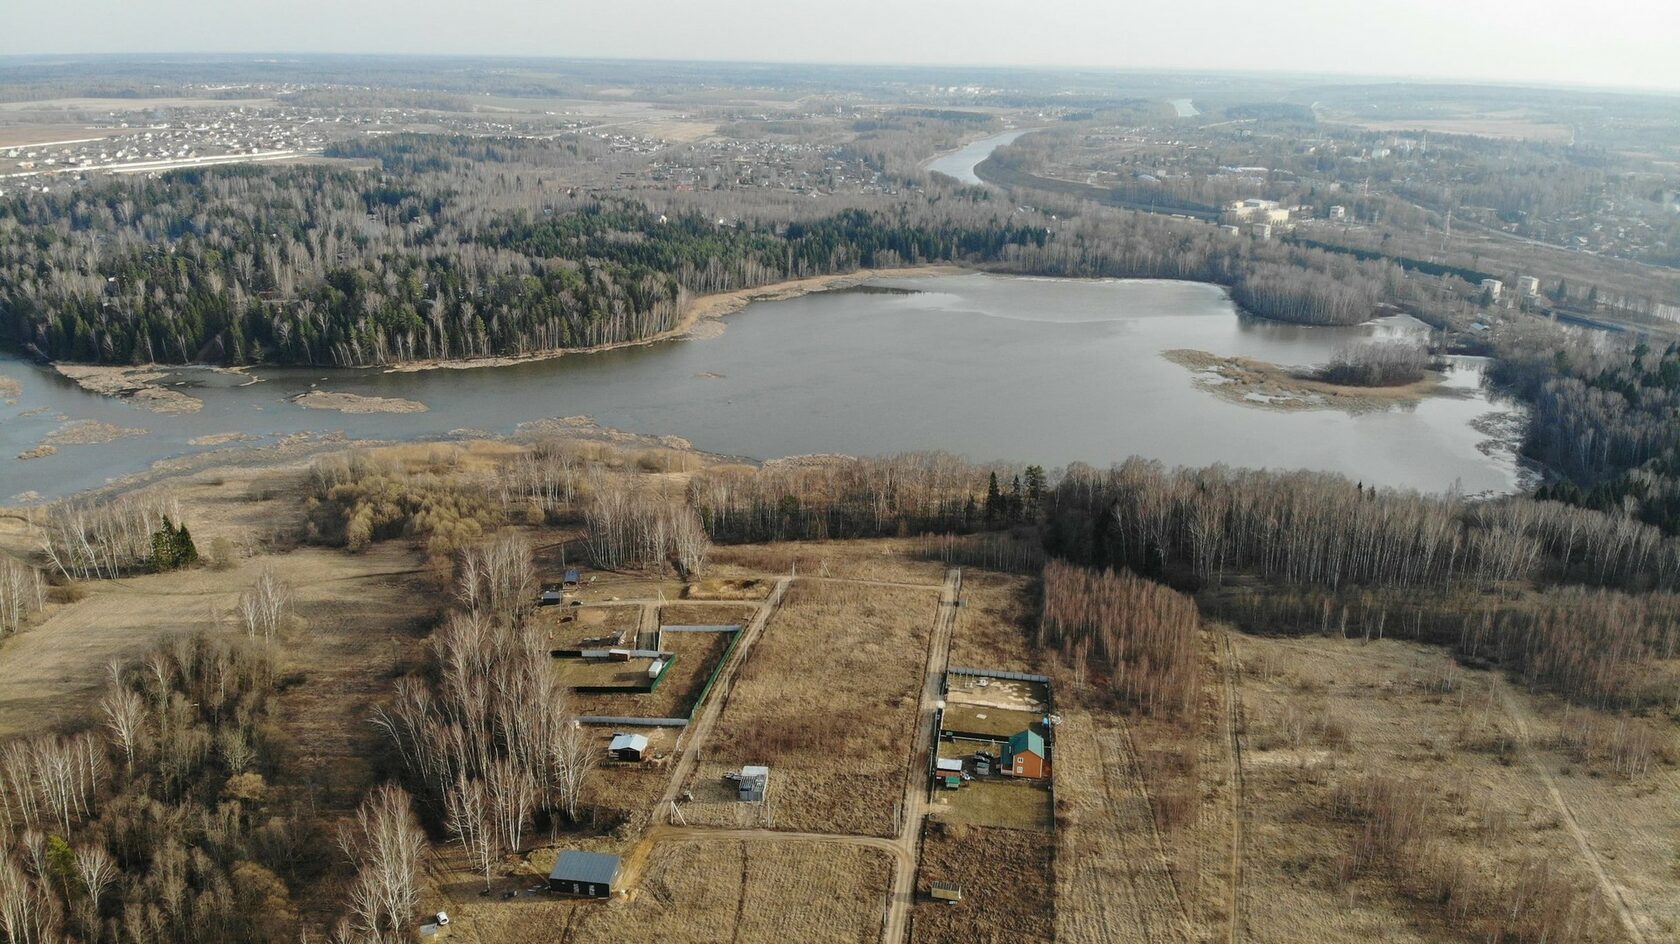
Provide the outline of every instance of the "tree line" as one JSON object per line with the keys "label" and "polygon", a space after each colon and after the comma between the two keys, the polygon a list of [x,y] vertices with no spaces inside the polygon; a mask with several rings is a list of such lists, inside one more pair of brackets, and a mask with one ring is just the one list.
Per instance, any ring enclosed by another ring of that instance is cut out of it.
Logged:
{"label": "tree line", "polygon": [[1529,331],[1499,339],[1491,379],[1528,404],[1529,420],[1521,450],[1554,475],[1536,496],[1617,514],[1626,513],[1671,535],[1680,534],[1680,422],[1680,344],[1670,343],[1659,350],[1646,343],[1587,345],[1558,332]]}
{"label": "tree line", "polygon": [[186,362],[366,365],[413,359],[515,354],[594,346],[648,337],[676,326],[685,295],[751,287],[787,278],[925,261],[990,261],[1009,245],[1042,245],[1046,231],[999,216],[922,219],[899,213],[850,210],[805,223],[739,219],[725,224],[695,209],[670,217],[626,201],[583,201],[532,211],[494,211],[453,195],[446,184],[429,176],[382,175],[316,167],[246,167],[171,172],[156,179],[116,180],[68,193],[26,193],[0,199],[0,343],[53,359],[116,363]]}

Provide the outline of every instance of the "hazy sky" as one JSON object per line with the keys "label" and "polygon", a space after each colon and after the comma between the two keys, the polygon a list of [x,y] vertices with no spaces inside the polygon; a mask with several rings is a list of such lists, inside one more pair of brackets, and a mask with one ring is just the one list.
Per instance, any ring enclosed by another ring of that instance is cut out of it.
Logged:
{"label": "hazy sky", "polygon": [[395,0],[86,0],[16,3],[0,18],[0,54],[99,52],[333,52],[442,53],[821,62],[1099,66],[1116,68],[1274,70],[1680,89],[1680,2],[1673,0],[1030,0]]}

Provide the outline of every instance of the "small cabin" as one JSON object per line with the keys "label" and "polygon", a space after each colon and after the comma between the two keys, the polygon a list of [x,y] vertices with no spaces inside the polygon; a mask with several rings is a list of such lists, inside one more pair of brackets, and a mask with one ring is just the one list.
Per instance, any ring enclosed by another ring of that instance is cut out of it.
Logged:
{"label": "small cabin", "polygon": [[645,759],[650,741],[645,735],[624,733],[617,733],[612,738],[607,749],[611,756],[619,761],[634,762],[639,762]]}
{"label": "small cabin", "polygon": [[579,570],[575,568],[569,568],[564,572],[562,584],[563,589],[577,589],[581,583],[581,575]]}
{"label": "small cabin", "polygon": [[620,870],[620,857],[615,855],[574,850],[561,852],[549,877],[549,891],[564,895],[593,898],[610,898],[615,892]]}
{"label": "small cabin", "polygon": [[954,883],[939,881],[933,881],[930,887],[930,896],[935,900],[942,901],[954,905],[962,901],[963,895],[961,887]]}
{"label": "small cabin", "polygon": [[936,762],[936,777],[941,779],[951,776],[961,777],[963,770],[963,762],[956,758],[938,758]]}
{"label": "small cabin", "polygon": [[549,588],[545,590],[539,595],[538,606],[551,606],[560,605],[563,601],[564,595],[561,590]]}

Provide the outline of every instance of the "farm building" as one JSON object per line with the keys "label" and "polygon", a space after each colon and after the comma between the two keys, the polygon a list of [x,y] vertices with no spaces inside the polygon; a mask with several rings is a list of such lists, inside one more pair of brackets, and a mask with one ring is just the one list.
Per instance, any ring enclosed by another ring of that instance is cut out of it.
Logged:
{"label": "farm building", "polygon": [[574,589],[578,588],[581,582],[581,575],[579,570],[575,568],[569,568],[564,573],[562,586],[566,589]]}
{"label": "farm building", "polygon": [[583,897],[608,898],[614,893],[620,869],[620,859],[618,855],[569,850],[559,856],[549,878],[549,889],[556,893]]}
{"label": "farm building", "polygon": [[1043,737],[1034,731],[1026,730],[1013,735],[1006,744],[1002,756],[1001,769],[1003,773],[1028,779],[1042,779],[1048,776],[1049,769]]}
{"label": "farm building", "polygon": [[543,591],[540,595],[538,602],[539,606],[549,606],[558,605],[563,602],[564,595],[561,590],[549,588]]}
{"label": "farm building", "polygon": [[616,760],[638,762],[645,758],[650,740],[644,735],[623,733],[619,733],[614,735],[609,744],[608,751]]}

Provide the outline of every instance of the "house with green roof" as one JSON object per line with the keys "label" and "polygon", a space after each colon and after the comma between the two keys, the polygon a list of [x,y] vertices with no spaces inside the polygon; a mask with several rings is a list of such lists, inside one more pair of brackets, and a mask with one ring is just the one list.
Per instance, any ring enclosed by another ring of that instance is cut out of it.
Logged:
{"label": "house with green roof", "polygon": [[1010,737],[1003,750],[1000,766],[1002,773],[1027,779],[1043,779],[1049,776],[1049,766],[1045,742],[1041,734],[1030,730],[1023,730]]}

